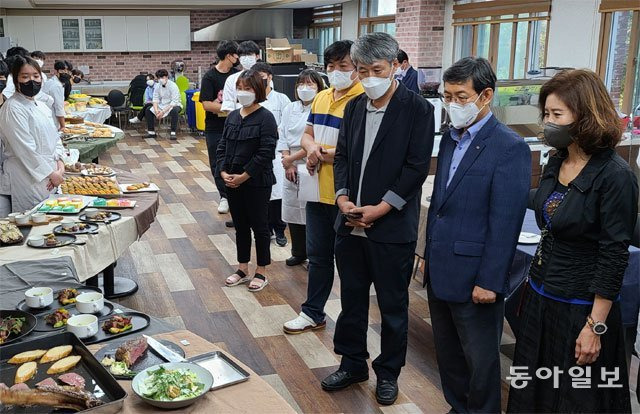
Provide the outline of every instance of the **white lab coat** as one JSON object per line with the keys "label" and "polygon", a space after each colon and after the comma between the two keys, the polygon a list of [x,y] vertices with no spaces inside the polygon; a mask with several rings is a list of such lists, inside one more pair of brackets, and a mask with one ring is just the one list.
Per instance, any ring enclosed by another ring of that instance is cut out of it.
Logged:
{"label": "white lab coat", "polygon": [[51,120],[51,111],[40,101],[27,99],[23,94],[16,93],[4,103],[0,111],[0,137],[4,146],[3,174],[0,180],[4,189],[9,186],[12,202],[12,212],[19,212],[31,209],[37,204],[48,197],[50,193],[47,189],[48,177],[57,167],[57,161],[62,157],[64,149],[58,133]]}
{"label": "white lab coat", "polygon": [[239,77],[245,71],[241,71],[233,74],[228,77],[225,83],[223,90],[223,101],[221,106],[221,110],[226,112],[230,112],[234,110],[242,107],[237,101],[237,96],[236,83]]}
{"label": "white lab coat", "polygon": [[[164,86],[159,83],[155,88],[154,86],[153,103],[158,104],[158,108],[162,111],[169,106],[175,107],[182,108],[181,98],[180,91],[178,87],[174,81],[168,80],[167,84]],[[151,111],[155,114],[154,108],[152,106]]]}
{"label": "white lab coat", "polygon": [[[288,151],[292,154],[301,149],[301,139],[304,132],[311,108],[311,105],[304,106],[300,100],[288,104],[284,109],[279,127],[279,137],[276,149],[277,153],[284,151]],[[288,223],[306,225],[306,202],[298,200],[298,185],[285,178],[283,188],[282,215],[282,220]],[[303,164],[305,160],[298,160],[294,165]],[[276,158],[281,164],[279,155]]]}
{"label": "white lab coat", "polygon": [[42,93],[49,95],[53,99],[53,103],[50,107],[52,115],[53,122],[57,129],[61,128],[57,117],[65,117],[64,102],[64,85],[62,84],[57,76],[54,76],[44,83],[42,87]]}
{"label": "white lab coat", "polygon": [[[283,112],[286,106],[290,104],[291,102],[287,96],[281,93],[271,90],[266,101],[262,102],[260,105],[269,110],[274,116],[279,130]],[[278,152],[276,148],[276,153],[273,162],[273,169],[277,181],[272,188],[270,200],[279,200],[283,198],[283,191],[284,181],[286,181],[284,169]]]}

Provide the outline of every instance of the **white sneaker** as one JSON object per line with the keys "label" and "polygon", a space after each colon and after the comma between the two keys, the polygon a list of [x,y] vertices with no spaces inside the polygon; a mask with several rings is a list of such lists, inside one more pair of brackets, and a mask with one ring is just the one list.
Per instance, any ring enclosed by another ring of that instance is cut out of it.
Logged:
{"label": "white sneaker", "polygon": [[136,124],[140,122],[140,121],[137,116],[135,117],[134,117],[130,119],[129,118],[129,123],[132,124]]}
{"label": "white sneaker", "polygon": [[288,334],[299,334],[311,330],[315,330],[324,329],[326,326],[326,321],[321,321],[323,322],[317,324],[308,316],[304,312],[300,312],[299,316],[294,319],[284,323],[283,327],[283,331]]}
{"label": "white sneaker", "polygon": [[219,214],[225,214],[229,213],[229,207],[228,200],[225,198],[221,198],[219,205],[217,210]]}

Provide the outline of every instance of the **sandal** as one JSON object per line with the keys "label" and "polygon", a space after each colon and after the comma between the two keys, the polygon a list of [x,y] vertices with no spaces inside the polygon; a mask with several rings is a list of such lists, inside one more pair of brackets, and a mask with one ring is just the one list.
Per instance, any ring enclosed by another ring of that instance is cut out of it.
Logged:
{"label": "sandal", "polygon": [[[256,273],[251,281],[249,285],[248,290],[252,292],[257,292],[265,288],[268,284],[269,283],[265,276],[261,275],[263,274]],[[256,278],[262,281],[260,285],[256,287],[252,287],[251,283],[252,284]]]}
{"label": "sandal", "polygon": [[242,270],[238,269],[237,271],[228,277],[225,281],[225,285],[229,287],[231,287],[235,286],[249,282],[249,278],[247,276]]}

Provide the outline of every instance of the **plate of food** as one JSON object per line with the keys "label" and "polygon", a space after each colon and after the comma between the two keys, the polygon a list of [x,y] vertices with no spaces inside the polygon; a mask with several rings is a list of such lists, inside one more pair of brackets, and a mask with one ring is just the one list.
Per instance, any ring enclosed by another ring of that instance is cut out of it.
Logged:
{"label": "plate of food", "polygon": [[137,202],[134,200],[125,198],[113,199],[96,198],[88,207],[103,209],[117,209],[134,208]]}
{"label": "plate of food", "polygon": [[107,316],[98,317],[99,330],[94,336],[82,339],[85,344],[90,344],[97,343],[131,334],[146,328],[150,323],[150,317],[144,313],[132,311],[123,312],[118,310]]}
{"label": "plate of food", "polygon": [[97,234],[99,227],[97,224],[91,223],[79,222],[75,222],[72,227],[65,227],[62,225],[58,225],[53,229],[53,233],[57,235],[72,234],[72,235],[91,234]]}
{"label": "plate of food", "polygon": [[115,173],[113,169],[107,166],[103,166],[96,164],[87,164],[81,172],[82,176],[104,176],[108,177],[115,176]]}
{"label": "plate of food", "polygon": [[38,209],[38,212],[49,214],[77,214],[93,201],[94,197],[86,196],[66,196],[64,195],[60,196],[52,195],[49,199],[45,200]]}
{"label": "plate of food", "polygon": [[132,382],[132,389],[142,400],[154,406],[165,409],[174,409],[189,406],[205,395],[210,389],[213,384],[213,377],[207,370],[193,363],[177,362],[175,363],[165,363],[147,368],[135,376]]}
{"label": "plate of food", "polygon": [[147,182],[143,182],[141,183],[123,184],[119,184],[120,189],[124,193],[129,193],[150,192],[158,192],[159,188],[156,184]]}
{"label": "plate of food", "polygon": [[27,241],[27,245],[30,247],[40,249],[45,249],[58,248],[71,245],[83,245],[87,243],[84,241],[78,241],[75,235],[71,234],[58,234],[48,233],[41,236],[34,236],[30,237]]}
{"label": "plate of food", "polygon": [[19,310],[0,310],[0,346],[7,344],[25,336],[32,332],[36,326],[37,322],[36,317],[27,312]]}
{"label": "plate of food", "polygon": [[102,176],[70,176],[65,178],[65,181],[59,186],[59,194],[83,195],[109,197],[121,195],[122,193],[118,185],[117,181],[113,178]]}
{"label": "plate of food", "polygon": [[[152,366],[167,362],[163,357],[148,346],[146,338],[141,336],[118,344],[109,344],[97,351],[94,356],[104,365],[116,379],[132,379],[139,372]],[[183,357],[185,356],[184,350],[179,345],[167,340],[158,340],[166,347]]]}
{"label": "plate of food", "polygon": [[24,242],[26,236],[24,235],[29,233],[31,229],[30,227],[23,227],[21,228],[10,222],[6,220],[0,221],[0,246],[7,246],[20,244]]}
{"label": "plate of food", "polygon": [[108,211],[99,211],[97,212],[88,212],[79,216],[79,220],[84,222],[109,224],[110,223],[119,220],[122,216],[120,213]]}
{"label": "plate of food", "polygon": [[[37,323],[35,327],[35,331],[42,332],[47,332],[59,330],[66,327],[68,319],[75,315],[81,314],[76,308],[75,305],[71,304],[63,307],[60,307],[49,313],[40,313],[36,315]],[[106,301],[104,306],[100,311],[95,313],[98,318],[110,316],[114,309],[114,304]]]}
{"label": "plate of food", "polygon": [[92,133],[91,131],[90,137],[95,138],[111,138],[115,137],[115,133],[109,127],[106,127],[102,128],[96,128]]}
{"label": "plate of food", "polygon": [[43,308],[32,308],[27,305],[25,300],[23,300],[15,307],[19,310],[27,312],[36,315],[44,313],[50,313],[60,307],[66,307],[75,303],[76,302],[75,298],[82,293],[93,292],[101,292],[100,288],[88,286],[80,286],[78,287],[61,289],[53,293],[53,295],[57,302],[55,302]]}

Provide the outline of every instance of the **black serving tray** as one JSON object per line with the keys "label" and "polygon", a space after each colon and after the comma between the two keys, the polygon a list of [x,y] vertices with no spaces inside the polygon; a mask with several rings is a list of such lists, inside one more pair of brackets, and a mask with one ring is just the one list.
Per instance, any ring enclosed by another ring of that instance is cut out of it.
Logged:
{"label": "black serving tray", "polygon": [[[132,311],[116,313],[115,312],[107,316],[101,317],[98,318],[98,333],[94,336],[82,339],[83,342],[87,345],[110,340],[131,334],[145,329],[150,323],[150,316],[143,313]],[[105,332],[102,328],[103,323],[112,317],[112,316],[132,316],[132,329],[118,334],[112,334]]]}
{"label": "black serving tray", "polygon": [[[147,368],[163,363],[170,362],[166,360],[161,356],[149,345],[144,356],[140,357],[130,369],[134,373],[140,372]],[[108,344],[106,345],[95,353],[95,357],[98,361],[102,361],[105,356],[109,356],[115,359],[115,351],[127,340],[124,340],[115,344]],[[178,345],[168,340],[160,339],[158,341],[170,349],[183,357],[185,356],[184,350]],[[117,379],[132,380],[133,376],[113,375]]]}
{"label": "black serving tray", "polygon": [[[14,384],[15,373],[20,365],[7,364],[7,360],[18,353],[38,349],[49,349],[56,346],[67,345],[73,345],[72,355],[78,355],[82,357],[79,363],[72,369],[66,372],[73,372],[85,378],[85,390],[93,393],[96,397],[101,399],[105,404],[82,412],[116,413],[122,408],[124,399],[128,396],[126,392],[103,366],[95,358],[82,342],[74,334],[67,332],[12,344],[0,348],[0,381],[9,386]],[[57,410],[52,407],[40,406],[23,407],[14,405],[0,405],[0,413],[23,414],[43,414],[68,412],[61,410]],[[43,364],[38,364],[36,376],[25,383],[31,388],[35,388],[35,384],[49,377],[56,379],[59,374],[49,375],[45,372],[54,362]]]}
{"label": "black serving tray", "polygon": [[98,234],[99,225],[92,223],[82,223],[87,225],[87,229],[77,231],[75,232],[71,232],[63,230],[63,226],[61,225],[56,226],[53,230],[54,235],[75,235],[94,234]]}
{"label": "black serving tray", "polygon": [[31,231],[32,227],[30,226],[17,226],[19,230],[22,234],[24,238],[20,241],[12,243],[4,243],[0,242],[0,247],[20,246],[25,244]]}
{"label": "black serving tray", "polygon": [[110,224],[110,223],[118,220],[121,219],[122,215],[118,212],[110,211],[106,210],[111,213],[111,217],[105,220],[98,220],[91,218],[87,217],[84,213],[79,216],[79,220],[84,222],[91,223]]}
{"label": "black serving tray", "polygon": [[1,320],[7,317],[22,317],[26,319],[24,323],[20,334],[11,334],[0,346],[4,346],[14,341],[27,335],[33,331],[35,327],[37,322],[35,317],[27,312],[19,310],[0,310],[0,320]]}
{"label": "black serving tray", "polygon": [[[82,314],[77,310],[75,303],[64,306],[57,307],[52,309],[51,312],[45,313],[40,313],[36,316],[37,320],[37,324],[34,331],[41,332],[49,332],[61,330],[66,328],[66,324],[60,327],[56,328],[51,325],[46,323],[45,318],[47,315],[53,312],[57,309],[62,308],[66,309],[69,313],[70,317],[75,315]],[[98,318],[105,317],[109,315],[113,312],[114,304],[110,302],[105,300],[105,305],[100,312],[94,313]]]}
{"label": "black serving tray", "polygon": [[[62,289],[55,291],[53,293],[54,300],[51,305],[43,308],[32,308],[26,305],[25,299],[23,300],[15,307],[19,310],[27,312],[37,316],[42,313],[50,313],[57,309],[62,307],[66,308],[71,306],[75,306],[75,303],[66,305],[61,305],[57,299],[58,294]],[[75,288],[80,294],[90,292],[98,292],[103,293],[101,289],[97,287],[89,286],[83,286]]]}

